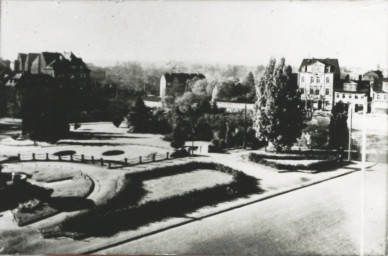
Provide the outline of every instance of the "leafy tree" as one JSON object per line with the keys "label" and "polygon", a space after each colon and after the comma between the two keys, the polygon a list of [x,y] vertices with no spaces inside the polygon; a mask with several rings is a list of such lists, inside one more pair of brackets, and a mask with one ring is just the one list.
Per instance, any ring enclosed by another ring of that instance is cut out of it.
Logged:
{"label": "leafy tree", "polygon": [[256,96],[255,85],[255,81],[252,72],[249,72],[244,79],[242,83],[242,87],[243,91],[240,93],[244,93],[246,98],[247,102],[254,102]]}
{"label": "leafy tree", "polygon": [[348,116],[347,109],[347,105],[341,102],[339,102],[333,107],[332,111],[332,115],[330,120],[329,129],[329,147],[335,149],[340,150],[346,148],[348,142],[349,136],[349,132],[347,122]]}
{"label": "leafy tree", "polygon": [[300,136],[304,126],[303,121],[303,109],[299,94],[291,78],[291,67],[285,65],[285,60],[283,57],[276,68],[276,60],[272,59],[267,67],[264,75],[257,86],[256,89],[258,99],[255,105],[255,117],[254,128],[257,132],[257,136],[273,144],[278,152],[284,147],[290,147]]}
{"label": "leafy tree", "polygon": [[132,126],[133,128],[133,132],[147,132],[147,130],[149,122],[150,117],[149,108],[145,106],[144,102],[141,97],[137,97],[137,98],[133,107],[132,107],[130,112],[128,116],[128,126]]}

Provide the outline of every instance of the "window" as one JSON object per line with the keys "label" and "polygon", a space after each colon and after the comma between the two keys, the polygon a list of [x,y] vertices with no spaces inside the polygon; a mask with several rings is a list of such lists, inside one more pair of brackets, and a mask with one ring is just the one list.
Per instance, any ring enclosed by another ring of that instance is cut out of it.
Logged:
{"label": "window", "polygon": [[380,96],[381,95],[377,94],[377,100],[380,100]]}
{"label": "window", "polygon": [[314,83],[314,77],[311,77],[311,83]]}
{"label": "window", "polygon": [[353,95],[349,94],[348,97],[349,99],[353,98],[351,96]]}
{"label": "window", "polygon": [[311,90],[310,88],[310,94],[313,94],[314,93],[312,88]]}
{"label": "window", "polygon": [[328,77],[326,77],[326,83],[329,83],[330,82],[330,78]]}
{"label": "window", "polygon": [[304,89],[304,88],[301,88],[300,90],[303,95],[305,90]]}
{"label": "window", "polygon": [[319,91],[320,90],[316,89],[315,94],[318,95],[319,95]]}
{"label": "window", "polygon": [[327,88],[325,91],[325,94],[328,95],[330,94],[330,89]]}
{"label": "window", "polygon": [[317,83],[320,83],[320,77],[317,77]]}
{"label": "window", "polygon": [[342,98],[344,99],[345,98],[345,94],[342,94]]}
{"label": "window", "polygon": [[339,94],[337,93],[336,92],[336,97],[339,98]]}
{"label": "window", "polygon": [[355,95],[355,99],[358,99],[358,95]]}

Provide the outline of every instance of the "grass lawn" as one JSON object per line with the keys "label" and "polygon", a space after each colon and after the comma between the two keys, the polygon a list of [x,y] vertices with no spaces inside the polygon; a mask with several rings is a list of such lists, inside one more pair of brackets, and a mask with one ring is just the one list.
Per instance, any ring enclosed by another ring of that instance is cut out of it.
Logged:
{"label": "grass lawn", "polygon": [[146,202],[183,194],[190,191],[195,189],[199,189],[199,190],[215,186],[221,184],[227,184],[234,180],[232,176],[221,172],[208,169],[210,170],[196,170],[188,173],[184,173],[171,176],[164,177],[156,179],[147,180],[143,182],[143,187],[147,192],[146,196],[140,201],[141,204]]}

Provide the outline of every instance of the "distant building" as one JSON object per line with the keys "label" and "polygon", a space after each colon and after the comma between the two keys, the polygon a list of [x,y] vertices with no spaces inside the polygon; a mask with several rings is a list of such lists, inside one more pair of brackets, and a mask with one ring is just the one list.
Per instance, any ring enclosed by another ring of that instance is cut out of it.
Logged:
{"label": "distant building", "polygon": [[362,80],[360,75],[359,80],[355,80],[341,81],[340,88],[335,90],[334,102],[336,104],[340,102],[351,105],[354,112],[358,112],[364,109],[368,110],[369,92],[370,84],[369,80]]}
{"label": "distant building", "polygon": [[340,67],[337,59],[316,59],[304,59],[303,60],[298,71],[298,87],[301,92],[301,98],[305,103],[307,108],[311,108],[327,110],[331,110],[334,102],[334,92],[335,88],[338,88],[340,77]]}
{"label": "distant building", "polygon": [[388,78],[383,78],[376,80],[371,88],[372,102],[372,113],[381,113],[388,114]]}
{"label": "distant building", "polygon": [[160,95],[161,99],[162,99],[167,96],[174,96],[174,97],[182,95],[187,89],[187,82],[192,79],[196,78],[201,79],[205,79],[205,75],[198,73],[166,73],[161,77],[160,82]]}
{"label": "distant building", "polygon": [[92,82],[97,82],[102,81],[106,79],[106,71],[102,68],[95,66],[94,65],[89,63],[87,66],[89,68],[90,72],[90,78]]}
{"label": "distant building", "polygon": [[71,84],[76,85],[80,87],[87,85],[90,77],[90,71],[86,65],[81,58],[76,57],[72,52],[66,52],[62,54],[57,52],[44,52],[40,53],[30,53],[26,54],[22,53],[19,53],[17,59],[14,63],[14,71],[17,73],[28,73],[33,75],[42,74],[48,75],[58,80],[68,80]]}
{"label": "distant building", "polygon": [[363,76],[363,79],[368,80],[369,80],[372,85],[375,81],[376,81],[383,78],[383,74],[382,71],[378,70],[373,70],[375,71],[370,71],[366,72]]}

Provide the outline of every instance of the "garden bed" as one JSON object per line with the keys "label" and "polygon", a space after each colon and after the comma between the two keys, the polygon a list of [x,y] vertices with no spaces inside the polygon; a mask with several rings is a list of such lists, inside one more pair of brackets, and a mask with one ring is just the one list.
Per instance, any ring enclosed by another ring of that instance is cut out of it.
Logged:
{"label": "garden bed", "polygon": [[287,154],[263,154],[251,153],[248,155],[248,159],[253,162],[261,164],[280,170],[280,172],[289,171],[307,171],[312,173],[332,170],[349,164],[349,162],[344,161],[340,162],[331,155],[326,155],[326,157],[322,159],[322,157],[318,157],[310,159],[306,159],[306,156],[293,155]]}
{"label": "garden bed", "polygon": [[[241,172],[225,166],[208,163],[191,162],[163,168],[163,167],[127,175],[126,183],[121,191],[106,204],[90,210],[83,214],[68,219],[56,227],[50,227],[40,230],[45,238],[64,236],[81,239],[90,236],[110,236],[122,230],[135,229],[140,226],[167,218],[184,215],[205,206],[213,206],[219,203],[262,192],[256,179]],[[164,189],[162,183],[165,183],[167,178],[174,183],[171,187]],[[182,184],[188,186],[184,189],[180,188]],[[194,184],[195,180],[199,182],[196,187]],[[149,194],[150,188],[155,190]]]}

